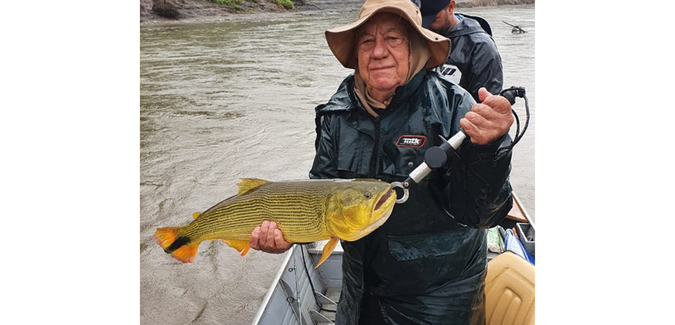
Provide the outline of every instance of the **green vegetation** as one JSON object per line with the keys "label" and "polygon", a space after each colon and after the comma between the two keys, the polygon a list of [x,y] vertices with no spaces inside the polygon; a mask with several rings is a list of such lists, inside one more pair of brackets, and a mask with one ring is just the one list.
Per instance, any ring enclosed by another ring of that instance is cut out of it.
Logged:
{"label": "green vegetation", "polygon": [[240,5],[242,4],[243,0],[208,0],[214,3],[221,4],[231,8],[238,11],[242,9]]}
{"label": "green vegetation", "polygon": [[294,6],[291,0],[276,0],[277,3],[283,6],[286,10],[294,9]]}

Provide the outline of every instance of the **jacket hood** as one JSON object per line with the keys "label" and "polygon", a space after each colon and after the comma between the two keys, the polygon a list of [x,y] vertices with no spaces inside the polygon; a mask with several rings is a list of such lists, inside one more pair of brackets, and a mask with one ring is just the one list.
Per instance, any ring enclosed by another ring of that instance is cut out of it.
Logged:
{"label": "jacket hood", "polygon": [[[338,90],[326,104],[320,105],[315,108],[317,114],[321,115],[329,112],[340,111],[349,111],[354,108],[350,103],[357,103],[359,109],[363,109],[365,111],[357,97],[354,91],[355,85],[354,75],[352,74],[345,78],[338,88]],[[421,84],[427,72],[427,69],[421,69],[407,84],[397,87],[394,95],[389,106],[383,110],[377,110],[378,113],[387,111],[392,107],[396,107],[398,103],[405,100],[410,97]]]}
{"label": "jacket hood", "polygon": [[487,33],[481,26],[479,22],[473,19],[466,16],[459,14],[462,16],[462,20],[456,25],[452,28],[447,36],[449,38],[471,34],[478,33]]}

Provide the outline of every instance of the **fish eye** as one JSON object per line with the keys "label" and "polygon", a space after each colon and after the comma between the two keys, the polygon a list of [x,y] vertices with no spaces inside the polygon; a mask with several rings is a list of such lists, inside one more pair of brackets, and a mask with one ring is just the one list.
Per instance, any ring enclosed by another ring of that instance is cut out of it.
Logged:
{"label": "fish eye", "polygon": [[370,199],[372,195],[371,194],[370,192],[365,192],[364,196],[365,196],[366,199]]}

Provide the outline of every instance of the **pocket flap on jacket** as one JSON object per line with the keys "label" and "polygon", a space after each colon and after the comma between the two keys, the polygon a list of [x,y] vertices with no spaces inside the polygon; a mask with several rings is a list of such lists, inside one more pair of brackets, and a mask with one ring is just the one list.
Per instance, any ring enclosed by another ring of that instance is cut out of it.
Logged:
{"label": "pocket flap on jacket", "polygon": [[472,237],[465,232],[469,229],[464,229],[461,231],[455,231],[432,234],[426,234],[402,236],[389,236],[388,241],[390,253],[399,261],[403,261],[424,258],[433,258],[455,253],[463,244],[467,239]]}

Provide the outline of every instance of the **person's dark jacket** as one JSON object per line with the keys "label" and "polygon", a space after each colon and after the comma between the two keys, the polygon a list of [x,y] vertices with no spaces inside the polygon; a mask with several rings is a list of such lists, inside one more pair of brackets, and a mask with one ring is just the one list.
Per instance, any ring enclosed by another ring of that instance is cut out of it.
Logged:
{"label": "person's dark jacket", "polygon": [[[484,283],[487,255],[485,229],[499,222],[512,207],[511,188],[509,180],[511,153],[495,158],[496,149],[510,145],[511,138],[507,134],[494,144],[480,146],[465,142],[458,153],[461,158],[452,157],[443,169],[431,173],[419,184],[410,188],[410,197],[406,203],[396,205],[388,221],[368,236],[353,242],[343,241],[343,284],[335,324],[357,324],[364,295],[379,302],[380,311],[388,324],[408,324],[413,319],[436,324],[452,322],[459,324],[484,323]],[[354,76],[347,77],[327,104],[317,106],[317,125],[316,154],[310,173],[310,178],[375,178],[390,182],[403,180],[423,161],[426,149],[440,144],[440,136],[448,138],[459,131],[459,121],[475,102],[465,90],[444,79],[434,71],[422,70],[406,85],[397,88],[391,103],[375,119],[364,110],[354,93]]]}
{"label": "person's dark jacket", "polygon": [[486,87],[491,94],[499,94],[503,86],[503,68],[501,58],[496,45],[491,35],[491,29],[485,20],[479,17],[457,14],[463,18],[458,24],[452,27],[446,36],[450,39],[452,44],[451,51],[445,65],[439,68],[439,72],[444,75],[453,75],[455,66],[462,73],[458,84],[468,91],[477,102],[479,88]]}

